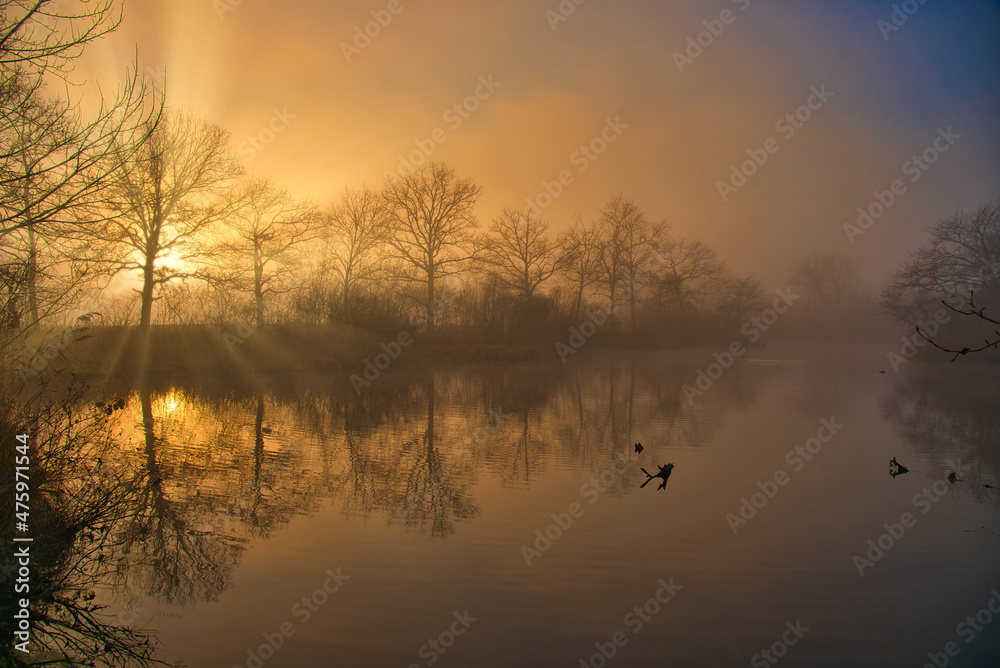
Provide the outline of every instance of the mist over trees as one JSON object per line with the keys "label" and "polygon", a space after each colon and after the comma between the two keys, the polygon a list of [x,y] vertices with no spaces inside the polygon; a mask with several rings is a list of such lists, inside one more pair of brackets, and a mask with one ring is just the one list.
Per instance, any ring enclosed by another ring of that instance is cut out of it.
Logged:
{"label": "mist over trees", "polygon": [[[183,112],[169,112],[150,131],[140,149],[124,160],[108,193],[107,205],[111,212],[104,225],[94,229],[95,244],[112,274],[135,269],[142,274],[140,329],[148,329],[151,322],[154,293],[157,286],[194,275],[188,267],[208,254],[208,235],[221,220],[235,216],[237,209],[231,182],[240,172],[239,166],[229,152],[228,135],[222,128]],[[257,201],[249,197],[243,210],[252,210]]]}
{"label": "mist over trees", "polygon": [[995,301],[998,294],[997,279],[1000,275],[1000,198],[983,205],[971,212],[959,211],[931,228],[929,242],[912,254],[910,258],[896,273],[893,279],[883,292],[881,304],[884,310],[903,324],[913,325],[932,316],[944,299],[959,308],[967,301],[970,293],[975,291],[980,302]]}
{"label": "mist over trees", "polygon": [[339,200],[332,205],[327,215],[321,255],[328,264],[321,267],[321,273],[328,273],[340,287],[341,316],[351,320],[353,300],[362,289],[372,286],[374,281],[385,271],[384,250],[390,235],[390,219],[385,201],[378,193],[364,187],[360,189],[345,189]]}
{"label": "mist over trees", "polygon": [[236,292],[250,292],[253,298],[256,327],[263,327],[265,323],[265,300],[272,295],[287,292],[293,284],[289,277],[294,271],[303,246],[320,234],[319,216],[310,202],[295,199],[292,195],[267,180],[253,177],[243,180],[237,187],[229,204],[233,209],[222,217],[223,229],[216,233],[217,242],[209,246],[208,257],[217,259],[216,265],[208,273],[208,280],[223,290],[230,289]]}
{"label": "mist over trees", "polygon": [[[101,99],[96,111],[84,114],[79,99],[70,96],[66,79],[84,46],[115,29],[122,18],[113,1],[81,5],[50,1],[26,2],[0,1],[0,232],[0,275],[2,282],[3,342],[5,346],[36,330],[42,318],[73,317],[86,282],[99,280],[90,264],[76,261],[79,237],[108,214],[102,202],[126,160],[142,145],[147,130],[155,125],[158,114],[156,95],[143,84],[135,67],[124,73],[123,84],[113,97]],[[55,91],[60,87],[68,91],[62,96]]]}
{"label": "mist over trees", "polygon": [[[64,76],[84,45],[116,27],[121,17],[112,1],[77,15],[55,2],[5,2],[0,55],[0,106],[0,325],[7,343],[26,338],[43,323],[51,329],[88,313],[107,326],[183,325],[309,327],[392,334],[422,322],[442,343],[551,345],[589,321],[596,340],[615,345],[695,345],[738,336],[742,325],[769,304],[764,285],[753,276],[732,275],[714,249],[699,240],[679,237],[667,221],[624,193],[610,194],[602,207],[564,222],[506,206],[482,224],[475,215],[484,187],[449,164],[430,163],[371,187],[347,188],[331,202],[306,202],[272,181],[247,173],[234,155],[227,130],[186,110],[163,106],[163,92],[147,89],[132,70],[120,91],[88,116],[73,100],[55,95],[50,83]],[[990,304],[999,256],[996,201],[970,214],[960,213],[934,228],[929,243],[905,265],[882,295],[881,309],[911,327],[932,316],[943,297],[958,309],[975,289],[978,306]],[[847,337],[869,325],[877,305],[859,280],[857,261],[844,251],[808,255],[790,269],[786,285],[802,300],[781,325],[800,336]]]}
{"label": "mist over trees", "polygon": [[432,163],[425,167],[402,176],[388,178],[383,195],[389,222],[387,242],[403,269],[394,278],[424,286],[424,298],[415,297],[428,315],[428,324],[433,329],[436,319],[434,305],[442,280],[459,272],[478,252],[475,235],[477,224],[473,211],[482,189],[470,179],[459,178],[453,169],[441,163]]}
{"label": "mist over trees", "polygon": [[996,347],[1000,334],[997,330],[1000,299],[1000,199],[995,199],[970,212],[960,210],[931,228],[929,240],[906,261],[881,294],[881,309],[911,331],[922,328],[918,333],[956,356]]}

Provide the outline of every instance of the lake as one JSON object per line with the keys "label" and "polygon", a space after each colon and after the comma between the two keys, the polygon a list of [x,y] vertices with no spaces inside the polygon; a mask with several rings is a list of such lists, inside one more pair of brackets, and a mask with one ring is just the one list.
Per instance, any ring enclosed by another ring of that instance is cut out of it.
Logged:
{"label": "lake", "polygon": [[[761,349],[727,369],[711,368],[712,357],[640,352],[600,352],[552,362],[393,367],[357,394],[345,375],[204,380],[162,379],[141,390],[110,384],[101,393],[126,399],[115,418],[122,460],[149,475],[144,507],[117,557],[122,577],[101,595],[110,616],[157,632],[162,658],[193,666],[665,666],[848,666],[1000,666],[1000,474],[1000,381],[994,365],[912,363],[897,373],[885,366],[884,350],[861,354],[775,355]],[[910,472],[890,477],[893,457]]]}

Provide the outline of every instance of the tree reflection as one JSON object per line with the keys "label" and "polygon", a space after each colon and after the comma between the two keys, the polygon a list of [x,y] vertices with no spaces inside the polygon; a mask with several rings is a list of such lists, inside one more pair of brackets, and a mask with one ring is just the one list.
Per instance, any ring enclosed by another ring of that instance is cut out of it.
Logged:
{"label": "tree reflection", "polygon": [[510,468],[504,480],[505,485],[523,480],[526,484],[530,482],[533,466],[537,468],[541,455],[541,451],[544,446],[543,442],[529,433],[529,422],[530,410],[526,407],[520,410],[521,432],[510,460]]}
{"label": "tree reflection", "polygon": [[881,403],[882,414],[893,423],[904,439],[918,452],[930,460],[941,476],[949,467],[948,460],[962,459],[963,463],[972,463],[972,468],[967,477],[975,498],[1000,503],[997,493],[986,488],[986,483],[996,488],[1000,467],[1000,451],[995,447],[1000,435],[1000,416],[996,408],[1000,401],[1000,380],[993,365],[961,365],[928,364],[917,367],[898,379],[892,391]]}
{"label": "tree reflection", "polygon": [[[375,516],[433,538],[446,538],[480,515],[475,489],[479,476],[492,476],[504,484],[533,485],[549,464],[560,459],[600,469],[619,455],[630,456],[633,441],[641,439],[654,448],[697,446],[718,421],[723,401],[704,407],[688,406],[681,389],[688,370],[653,364],[631,357],[610,357],[577,367],[495,367],[385,376],[359,395],[336,383],[314,378],[305,384],[273,382],[264,389],[260,382],[176,385],[161,379],[122,389],[131,397],[109,421],[122,429],[116,440],[121,465],[137,472],[143,482],[134,490],[134,513],[116,529],[113,559],[120,575],[115,586],[135,586],[164,604],[183,605],[216,600],[232,583],[232,572],[251,539],[267,539],[294,517],[331,503],[348,516],[366,519]],[[642,475],[637,468],[623,475],[614,493],[632,493]],[[503,420],[496,417],[499,406],[505,407]]]}
{"label": "tree reflection", "polygon": [[141,493],[139,510],[125,534],[125,556],[134,562],[133,576],[147,593],[163,603],[184,605],[200,601],[214,601],[230,585],[230,573],[244,547],[244,541],[219,530],[209,532],[197,530],[195,524],[200,509],[197,501],[185,501],[172,497],[166,487],[176,475],[175,471],[161,460],[161,449],[169,446],[157,438],[151,391],[144,384],[138,390],[142,419],[146,484]]}
{"label": "tree reflection", "polygon": [[400,475],[404,482],[403,490],[397,490],[397,517],[402,524],[426,530],[432,537],[446,537],[455,532],[454,520],[472,520],[480,514],[478,507],[468,493],[472,478],[448,461],[435,445],[435,379],[431,374],[425,382],[426,412],[426,429],[414,435],[402,445]]}
{"label": "tree reflection", "polygon": [[[13,443],[15,434],[30,433],[31,455],[30,543],[3,540],[3,580],[12,582],[19,567],[14,549],[28,547],[30,558],[29,592],[16,593],[13,586],[2,587],[0,630],[7,639],[0,657],[2,665],[18,666],[39,665],[145,666],[168,665],[157,659],[154,632],[130,627],[109,615],[97,598],[101,589],[117,582],[115,555],[123,553],[122,532],[139,505],[144,481],[116,456],[118,446],[110,418],[123,404],[92,406],[82,401],[83,388],[71,387],[63,395],[41,397],[23,415],[0,418],[0,439]],[[28,655],[12,648],[15,628],[13,616],[21,597],[30,597],[31,642]],[[9,471],[15,467],[11,448],[2,448],[0,462]],[[6,505],[3,519],[9,527],[14,525],[14,508]],[[6,476],[0,486],[0,493],[12,497],[11,480]]]}

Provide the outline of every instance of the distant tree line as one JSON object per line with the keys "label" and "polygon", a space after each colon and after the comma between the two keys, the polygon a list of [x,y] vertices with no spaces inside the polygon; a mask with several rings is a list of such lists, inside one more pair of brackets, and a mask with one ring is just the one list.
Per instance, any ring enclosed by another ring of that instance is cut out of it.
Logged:
{"label": "distant tree line", "polygon": [[[416,311],[428,315],[430,329],[490,342],[535,340],[579,323],[597,304],[607,309],[604,333],[652,343],[687,330],[693,339],[705,328],[735,327],[760,299],[762,286],[751,278],[730,278],[715,252],[700,242],[677,238],[665,222],[652,220],[635,201],[620,194],[611,197],[590,223],[579,218],[561,235],[529,212],[506,207],[485,227],[473,215],[483,188],[445,164],[433,163],[404,175],[388,177],[380,187],[348,189],[326,206],[299,199],[270,181],[245,173],[230,150],[228,132],[183,110],[158,108],[156,94],[137,85],[115,107],[114,121],[98,145],[81,144],[80,133],[97,132],[57,103],[45,102],[60,123],[22,103],[4,129],[6,183],[0,244],[6,260],[0,272],[4,293],[3,326],[15,335],[38,325],[44,316],[74,315],[72,303],[101,314],[104,324],[133,325],[146,332],[154,324],[230,323],[251,320],[257,328],[280,322],[387,330],[405,325]],[[46,155],[27,156],[28,147],[39,152],[68,133],[70,137]],[[114,277],[131,277],[128,290],[108,290]],[[66,178],[67,151],[78,173]],[[41,85],[24,98],[43,100]],[[17,138],[26,133],[34,137],[30,144]]]}
{"label": "distant tree line", "polygon": [[[0,38],[0,330],[5,344],[31,337],[43,323],[70,322],[84,313],[98,313],[102,323],[148,329],[155,324],[234,324],[352,327],[378,332],[399,329],[420,313],[438,336],[489,343],[554,341],[601,310],[598,339],[648,345],[686,345],[737,335],[741,325],[771,302],[754,276],[732,276],[714,250],[700,241],[680,237],[666,221],[652,217],[632,198],[616,193],[588,220],[578,216],[558,234],[533,212],[505,207],[484,225],[474,215],[483,187],[446,164],[432,163],[402,175],[391,175],[376,187],[347,188],[329,204],[302,200],[269,180],[247,174],[231,150],[229,132],[184,110],[164,107],[164,91],[145,86],[134,65],[118,93],[90,114],[54,92],[83,46],[117,27],[121,14],[111,0],[70,11],[54,0],[20,2],[4,0]],[[996,202],[971,215],[961,214],[934,229],[931,246],[913,257],[882,296],[882,309],[911,325],[926,317],[931,304],[978,281],[987,289],[996,273]],[[793,267],[787,282],[802,299],[783,325],[810,335],[847,335],[871,320],[876,304],[859,283],[856,262],[842,252],[812,254]]]}

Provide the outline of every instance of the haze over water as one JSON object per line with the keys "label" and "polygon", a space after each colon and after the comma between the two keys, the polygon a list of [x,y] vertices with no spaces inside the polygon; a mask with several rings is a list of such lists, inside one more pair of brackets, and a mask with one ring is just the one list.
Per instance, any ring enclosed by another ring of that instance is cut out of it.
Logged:
{"label": "haze over water", "polygon": [[743,667],[1000,667],[1000,142],[1000,2],[721,0],[709,2],[314,0],[0,0],[0,472],[0,574],[0,665],[213,668]]}
{"label": "haze over water", "polygon": [[[429,665],[496,666],[580,665],[621,631],[626,641],[612,660],[622,665],[744,665],[798,623],[809,630],[787,652],[787,665],[830,666],[918,665],[953,640],[962,650],[949,666],[983,666],[1000,651],[996,627],[988,627],[967,645],[954,628],[986,605],[998,583],[998,460],[991,442],[997,430],[995,375],[941,365],[887,378],[866,364],[758,358],[739,365],[691,405],[680,392],[696,370],[661,353],[607,354],[563,364],[457,365],[388,377],[362,396],[326,377],[260,379],[258,389],[162,382],[147,394],[155,425],[151,442],[141,436],[143,393],[132,394],[121,416],[137,458],[155,466],[169,494],[149,511],[152,533],[167,535],[137,551],[133,587],[141,620],[157,630],[167,656],[196,665],[247,665],[248,653],[288,622],[294,633],[265,665]],[[917,519],[881,558],[860,568],[855,561],[907,511]],[[466,612],[475,619],[442,655],[428,646]],[[763,488],[774,494],[745,523],[726,519]],[[798,456],[824,423],[843,427],[807,461]],[[676,466],[664,489],[646,485],[644,472],[668,461]],[[654,615],[634,613],[662,590],[661,580],[677,589]],[[311,599],[333,572],[348,577],[336,593]],[[969,467],[955,484],[944,481],[951,461]],[[896,456],[911,472],[891,479],[887,462]],[[556,527],[572,504],[580,504],[567,528]],[[766,484],[781,470],[789,479],[775,491]],[[301,599],[326,600],[311,612]],[[920,498],[938,480],[946,489]]]}

